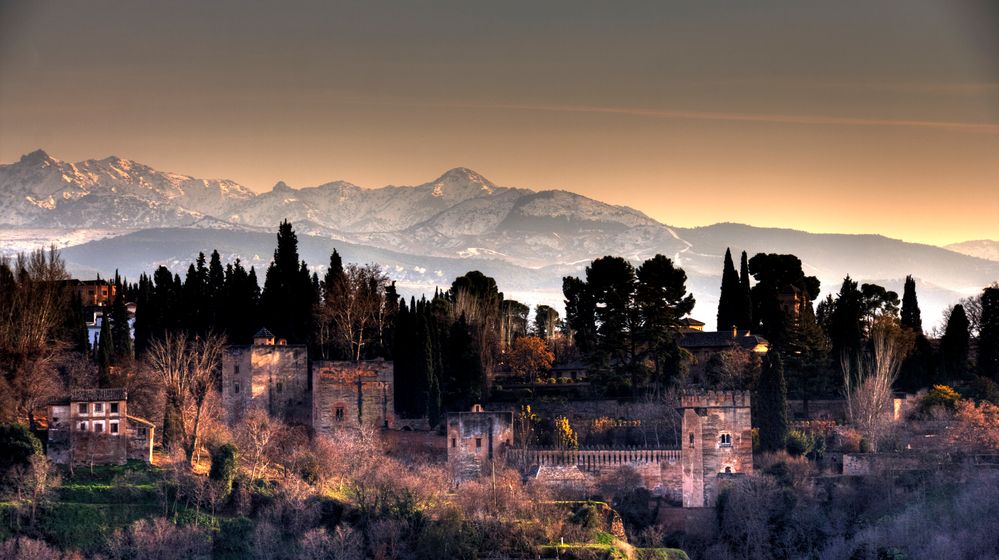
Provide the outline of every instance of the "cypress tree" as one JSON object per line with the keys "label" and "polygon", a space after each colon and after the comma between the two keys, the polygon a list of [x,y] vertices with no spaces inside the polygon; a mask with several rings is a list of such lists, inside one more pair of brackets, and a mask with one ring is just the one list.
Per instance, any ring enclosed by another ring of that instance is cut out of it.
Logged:
{"label": "cypress tree", "polygon": [[770,351],[765,358],[758,386],[755,402],[758,413],[759,441],[761,451],[772,452],[785,448],[788,431],[787,385],[784,375],[783,361],[779,353],[775,351]]}
{"label": "cypress tree", "polygon": [[905,280],[900,320],[902,327],[910,329],[918,333],[922,333],[922,328],[921,313],[918,304],[915,281],[910,274]]}
{"label": "cypress tree", "polygon": [[737,324],[740,329],[751,329],[753,325],[753,306],[751,294],[750,277],[747,252],[743,251],[741,255],[740,272],[740,286],[739,311],[737,317]]}
{"label": "cypress tree", "polygon": [[114,347],[111,331],[111,321],[107,308],[104,313],[101,319],[101,325],[99,333],[97,353],[97,360],[99,371],[100,385],[106,387],[110,382],[110,377],[109,373],[111,364],[113,359]]}
{"label": "cypress tree", "polygon": [[969,357],[970,341],[970,324],[963,305],[958,304],[954,307],[950,314],[940,344],[941,360],[946,377],[951,380],[963,378],[967,374]]}
{"label": "cypress tree", "polygon": [[436,426],[440,420],[441,410],[441,396],[440,385],[435,366],[434,346],[432,340],[431,325],[425,307],[419,315],[418,332],[419,356],[418,365],[421,375],[424,380],[424,387],[426,414],[431,427]]}
{"label": "cypress tree", "polygon": [[977,368],[980,376],[991,378],[999,381],[999,287],[989,287],[984,290],[981,297],[981,312],[979,336]]}
{"label": "cypress tree", "polygon": [[299,261],[297,236],[289,222],[285,219],[279,227],[274,258],[267,271],[261,301],[261,306],[266,325],[278,335],[296,343],[304,343],[309,339],[311,332],[313,308],[316,296],[311,276],[304,261]]}
{"label": "cypress tree", "polygon": [[717,331],[727,331],[738,325],[741,305],[741,288],[739,276],[735,269],[730,249],[726,249],[724,260],[723,270],[717,316]]}
{"label": "cypress tree", "polygon": [[133,356],[132,349],[131,330],[129,325],[127,308],[125,302],[125,292],[124,288],[120,283],[116,283],[116,295],[111,308],[110,321],[111,339],[113,347],[113,361],[117,363],[126,362],[130,360]]}

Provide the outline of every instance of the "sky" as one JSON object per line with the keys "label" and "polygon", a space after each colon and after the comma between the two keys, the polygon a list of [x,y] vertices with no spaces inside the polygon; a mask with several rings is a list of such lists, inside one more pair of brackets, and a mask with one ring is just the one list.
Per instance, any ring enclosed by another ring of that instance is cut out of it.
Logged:
{"label": "sky", "polygon": [[460,1],[406,2],[116,1],[61,2],[0,0],[0,162],[8,163],[39,147],[68,162],[115,155],[195,177],[232,179],[260,192],[281,180],[299,188],[341,179],[366,187],[421,184],[456,166],[470,167],[499,185],[572,191],[604,201],[634,207],[669,225],[696,226],[728,221],[822,232],[873,233],[934,245],[999,236],[999,3],[989,0],[878,0],[716,2]]}

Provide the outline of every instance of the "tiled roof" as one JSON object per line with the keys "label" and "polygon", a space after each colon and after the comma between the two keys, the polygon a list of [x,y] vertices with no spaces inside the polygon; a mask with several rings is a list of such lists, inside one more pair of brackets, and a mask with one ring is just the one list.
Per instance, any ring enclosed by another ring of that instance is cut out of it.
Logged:
{"label": "tiled roof", "polygon": [[261,328],[254,336],[254,338],[275,338],[275,335],[266,328]]}
{"label": "tiled roof", "polygon": [[127,399],[127,391],[123,388],[92,388],[90,389],[76,389],[71,391],[70,398],[71,401],[115,401]]}
{"label": "tiled roof", "polygon": [[765,338],[755,335],[748,334],[744,331],[736,336],[730,331],[693,331],[689,332],[684,332],[679,342],[680,346],[686,348],[723,348],[731,346],[738,346],[747,349],[754,349],[758,344],[768,344]]}

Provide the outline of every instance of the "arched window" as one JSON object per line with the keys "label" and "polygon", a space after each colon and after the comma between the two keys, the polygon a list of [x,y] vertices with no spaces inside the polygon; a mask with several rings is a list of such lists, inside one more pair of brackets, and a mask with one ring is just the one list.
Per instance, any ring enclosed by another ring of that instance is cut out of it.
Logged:
{"label": "arched window", "polygon": [[720,434],[720,446],[725,447],[731,447],[732,443],[731,438],[731,434],[725,433]]}
{"label": "arched window", "polygon": [[730,466],[726,466],[724,470],[724,473],[727,474],[732,474],[732,469]]}

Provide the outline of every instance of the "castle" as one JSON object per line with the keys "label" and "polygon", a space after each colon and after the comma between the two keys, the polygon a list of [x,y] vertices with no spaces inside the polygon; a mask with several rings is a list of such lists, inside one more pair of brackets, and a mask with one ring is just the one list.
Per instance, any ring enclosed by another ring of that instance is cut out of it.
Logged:
{"label": "castle", "polygon": [[502,460],[540,478],[548,470],[547,480],[559,483],[567,480],[580,481],[580,473],[593,478],[627,467],[639,474],[643,485],[659,496],[688,508],[703,508],[714,503],[724,480],[753,473],[751,406],[749,392],[707,391],[684,395],[680,402],[682,444],[678,448],[560,449],[529,449],[512,447],[513,415],[508,411],[487,411],[477,405],[471,412],[449,413],[447,422],[448,459],[457,473],[467,478],[481,473],[491,460]]}
{"label": "castle", "polygon": [[[628,467],[641,477],[642,485],[661,497],[687,508],[700,508],[713,504],[725,479],[753,473],[751,407],[749,392],[705,392],[684,394],[679,404],[681,439],[679,446],[560,449],[516,448],[514,415],[509,407],[488,410],[477,404],[467,412],[452,412],[447,415],[445,442],[447,458],[458,480],[479,477],[495,460],[520,468],[529,478],[584,482]],[[381,360],[363,362],[309,361],[305,345],[289,345],[262,328],[251,345],[228,346],[222,365],[222,398],[231,422],[236,422],[252,407],[258,407],[285,421],[309,426],[318,434],[328,435],[340,428],[398,429],[402,424],[394,412],[392,362]]]}

